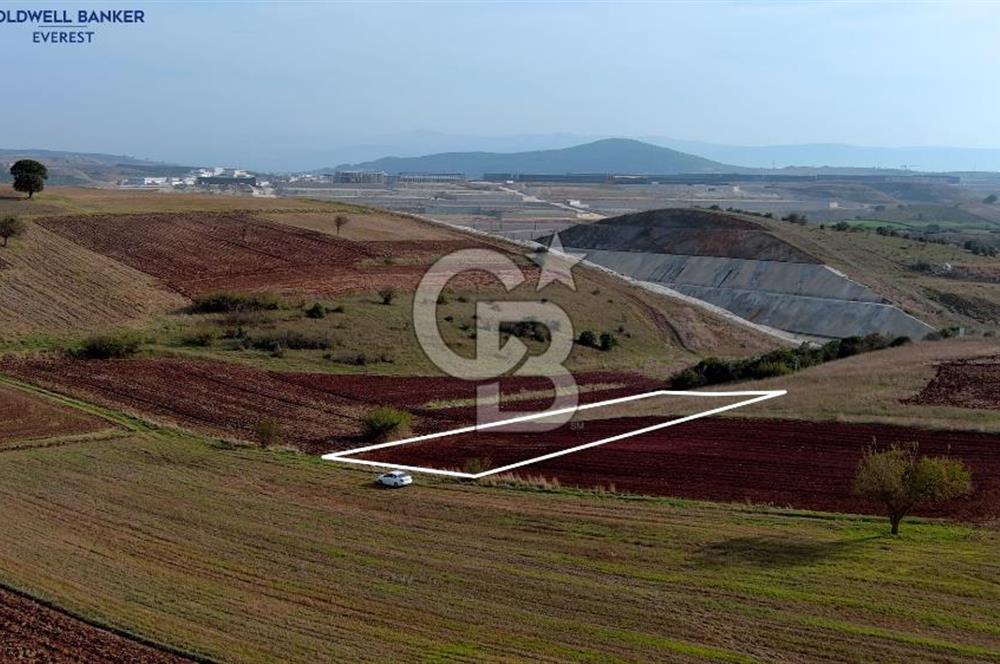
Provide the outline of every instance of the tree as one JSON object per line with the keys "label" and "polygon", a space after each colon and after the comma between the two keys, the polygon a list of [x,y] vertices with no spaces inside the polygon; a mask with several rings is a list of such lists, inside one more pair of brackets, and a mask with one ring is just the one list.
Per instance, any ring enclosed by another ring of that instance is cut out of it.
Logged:
{"label": "tree", "polygon": [[984,204],[991,205],[997,202],[998,198],[997,194],[989,194],[983,201]]}
{"label": "tree", "polygon": [[960,460],[943,457],[918,456],[918,443],[905,443],[895,443],[887,450],[879,451],[873,448],[867,450],[859,465],[853,487],[856,494],[881,503],[886,507],[890,521],[892,535],[898,534],[900,521],[913,509],[922,505],[944,501],[972,493],[971,473]]}
{"label": "tree", "polygon": [[34,160],[28,159],[22,159],[14,163],[10,170],[10,172],[14,179],[13,186],[16,191],[24,192],[28,194],[28,199],[32,198],[34,193],[44,190],[44,180],[48,179],[48,174],[46,166]]}
{"label": "tree", "polygon": [[3,247],[7,246],[9,238],[21,235],[26,231],[26,225],[21,219],[11,216],[0,218],[0,235],[3,239]]}
{"label": "tree", "polygon": [[337,215],[334,221],[338,236],[340,235],[342,227],[346,225],[350,222],[350,218],[344,215]]}

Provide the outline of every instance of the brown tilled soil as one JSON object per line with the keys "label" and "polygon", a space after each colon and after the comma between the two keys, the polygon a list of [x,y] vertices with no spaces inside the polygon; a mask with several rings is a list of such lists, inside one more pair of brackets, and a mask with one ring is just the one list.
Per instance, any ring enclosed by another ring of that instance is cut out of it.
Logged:
{"label": "brown tilled soil", "polygon": [[[476,383],[445,377],[343,376],[336,375],[269,372],[229,363],[168,359],[90,361],[55,358],[20,359],[9,357],[0,360],[0,371],[107,406],[144,415],[155,420],[245,440],[254,440],[257,423],[267,419],[280,423],[286,443],[316,454],[357,444],[363,418],[376,405],[396,406],[414,414],[413,429],[419,434],[474,421],[475,409],[469,405],[446,410],[424,408],[430,401],[470,400],[476,397]],[[581,385],[615,386],[611,389],[583,394],[583,401],[634,393],[648,388],[650,380],[628,374],[594,373],[576,377]],[[541,391],[549,387],[544,379],[516,378],[502,381],[503,394]],[[514,404],[515,409],[540,406],[536,400],[529,404]]]}
{"label": "brown tilled soil", "polygon": [[[973,473],[975,495],[917,511],[923,514],[977,520],[1000,518],[1000,435],[932,430],[897,426],[748,419],[705,418],[518,469],[519,475],[555,478],[564,484],[582,487],[610,487],[629,492],[716,501],[761,503],[825,511],[879,513],[879,507],[851,495],[851,481],[864,450],[874,442],[883,447],[897,441],[918,441],[921,454],[954,456],[966,462]],[[362,455],[366,458],[392,463],[462,470],[469,459],[493,468],[645,427],[669,419],[664,417],[593,420],[575,423],[549,433],[509,433],[499,429],[412,444]]]}
{"label": "brown tilled soil", "polygon": [[919,394],[903,401],[905,403],[962,407],[966,408],[1000,410],[1000,357],[944,363],[938,366],[936,375]]}
{"label": "brown tilled soil", "polygon": [[94,663],[160,664],[186,662],[190,660],[144,645],[109,631],[91,625],[16,593],[0,588],[0,662]]}
{"label": "brown tilled soil", "polygon": [[76,410],[58,405],[44,399],[13,388],[0,386],[0,448],[6,444],[60,436],[81,434],[113,428],[111,423],[100,418],[88,415]]}
{"label": "brown tilled soil", "polygon": [[412,290],[433,258],[458,248],[477,246],[476,240],[458,241],[357,242],[310,230],[273,223],[247,212],[203,213],[80,216],[49,218],[40,222],[44,227],[84,247],[156,277],[175,290],[189,297],[225,290],[269,290],[332,294],[372,290],[388,286]]}

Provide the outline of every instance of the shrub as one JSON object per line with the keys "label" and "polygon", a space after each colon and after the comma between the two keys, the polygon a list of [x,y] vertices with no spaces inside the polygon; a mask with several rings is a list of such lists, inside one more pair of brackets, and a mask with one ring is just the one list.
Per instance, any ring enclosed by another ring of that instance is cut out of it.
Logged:
{"label": "shrub", "polygon": [[182,346],[201,347],[206,347],[211,345],[216,338],[216,333],[209,331],[198,332],[187,335],[181,338],[180,342]]}
{"label": "shrub", "polygon": [[592,347],[597,347],[598,343],[598,338],[595,332],[588,330],[583,330],[578,337],[577,343],[583,346]]}
{"label": "shrub", "polygon": [[395,300],[397,293],[396,289],[391,287],[387,287],[377,291],[383,305],[391,305],[394,300]]}
{"label": "shrub", "polygon": [[477,474],[489,470],[492,466],[492,460],[488,457],[481,458],[477,457],[472,457],[465,460],[463,467],[463,472],[471,474]]}
{"label": "shrub", "polygon": [[502,322],[499,328],[501,333],[523,339],[531,339],[539,342],[546,343],[552,338],[548,327],[542,323],[535,321],[519,321],[517,322]]}
{"label": "shrub", "polygon": [[391,407],[380,407],[371,411],[364,419],[362,434],[365,440],[372,441],[385,441],[391,438],[404,435],[409,431],[410,423],[410,414]]}
{"label": "shrub", "polygon": [[294,350],[327,350],[333,346],[332,338],[325,334],[310,334],[294,331],[282,331],[264,335],[249,337],[250,346],[254,348],[273,352],[278,348]]}
{"label": "shrub", "polygon": [[325,306],[317,302],[305,310],[306,317],[313,319],[323,319],[326,315],[327,311]]}
{"label": "shrub", "polygon": [[599,346],[602,351],[609,351],[619,345],[619,340],[614,334],[607,332],[601,334],[600,339]]}
{"label": "shrub", "polygon": [[894,443],[889,450],[879,451],[870,447],[859,464],[853,485],[856,494],[881,503],[887,510],[893,535],[898,534],[900,521],[913,509],[922,505],[939,502],[967,495],[972,491],[971,474],[962,461],[945,457],[918,457],[918,443]]}
{"label": "shrub", "polygon": [[135,355],[140,349],[145,340],[142,335],[134,332],[125,332],[114,334],[93,336],[87,339],[75,354],[78,357],[85,359],[123,359]]}
{"label": "shrub", "polygon": [[284,431],[282,426],[277,420],[271,419],[263,419],[256,423],[254,429],[255,438],[262,449],[278,445],[282,443],[284,439]]}
{"label": "shrub", "polygon": [[197,299],[192,307],[192,313],[235,313],[253,311],[275,310],[280,308],[280,300],[272,294],[246,294],[222,292],[208,295]]}

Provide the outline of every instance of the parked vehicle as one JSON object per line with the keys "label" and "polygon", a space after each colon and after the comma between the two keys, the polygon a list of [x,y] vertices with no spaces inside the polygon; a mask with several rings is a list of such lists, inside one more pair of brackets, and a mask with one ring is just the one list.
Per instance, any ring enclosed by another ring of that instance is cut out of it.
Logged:
{"label": "parked vehicle", "polygon": [[376,480],[377,483],[386,486],[396,488],[403,487],[412,484],[413,480],[411,476],[407,473],[402,471],[392,471],[378,476]]}

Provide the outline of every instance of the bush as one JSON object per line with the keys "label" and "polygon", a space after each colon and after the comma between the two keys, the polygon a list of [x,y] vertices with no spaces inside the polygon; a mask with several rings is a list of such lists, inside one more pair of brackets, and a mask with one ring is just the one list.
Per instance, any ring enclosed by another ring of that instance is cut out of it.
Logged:
{"label": "bush", "polygon": [[271,419],[265,419],[257,422],[254,429],[255,437],[261,448],[266,448],[278,445],[282,443],[284,439],[284,431],[282,426],[277,420]]}
{"label": "bush", "polygon": [[307,309],[305,311],[306,317],[313,319],[323,319],[326,315],[327,311],[325,306],[317,302]]}
{"label": "bush", "polygon": [[619,340],[614,334],[607,332],[601,334],[599,346],[602,351],[609,351],[619,345]]}
{"label": "bush", "polygon": [[819,347],[807,344],[793,349],[779,349],[753,358],[733,360],[725,360],[717,358],[707,358],[691,368],[675,373],[670,379],[670,385],[675,389],[686,389],[741,380],[756,380],[784,375],[830,361],[845,358],[861,353],[901,346],[910,342],[908,337],[889,338],[879,334],[873,334],[862,337],[851,337],[831,341]]}
{"label": "bush", "polygon": [[133,356],[138,352],[145,341],[142,335],[134,332],[126,332],[115,334],[94,336],[87,339],[83,344],[80,349],[75,352],[75,356],[85,359],[123,359]]}
{"label": "bush", "polygon": [[502,322],[499,329],[501,333],[523,339],[531,339],[543,343],[548,343],[551,339],[551,335],[548,327],[542,323],[535,321],[519,321],[517,322]]}
{"label": "bush", "polygon": [[208,295],[197,299],[192,307],[192,313],[236,313],[254,311],[275,310],[280,308],[280,300],[274,295],[265,293],[261,294],[245,294],[222,292]]}
{"label": "bush", "polygon": [[481,458],[477,457],[472,457],[465,460],[463,467],[463,472],[471,474],[477,474],[489,470],[492,466],[492,460],[488,457]]}
{"label": "bush", "polygon": [[201,347],[211,346],[216,338],[216,333],[209,331],[189,334],[181,338],[180,342],[182,346]]}
{"label": "bush", "polygon": [[577,343],[583,346],[592,347],[597,347],[598,343],[598,338],[595,332],[588,330],[583,330],[578,337]]}
{"label": "bush", "polygon": [[395,288],[388,287],[377,291],[383,305],[391,305],[396,298],[397,292]]}
{"label": "bush", "polygon": [[295,331],[283,331],[259,336],[254,335],[248,338],[249,347],[274,352],[279,348],[294,350],[329,350],[333,345],[332,338],[325,334],[313,335]]}
{"label": "bush", "polygon": [[372,441],[386,441],[393,437],[401,437],[409,431],[410,423],[410,414],[390,407],[379,407],[370,412],[364,419],[362,434],[365,440]]}

